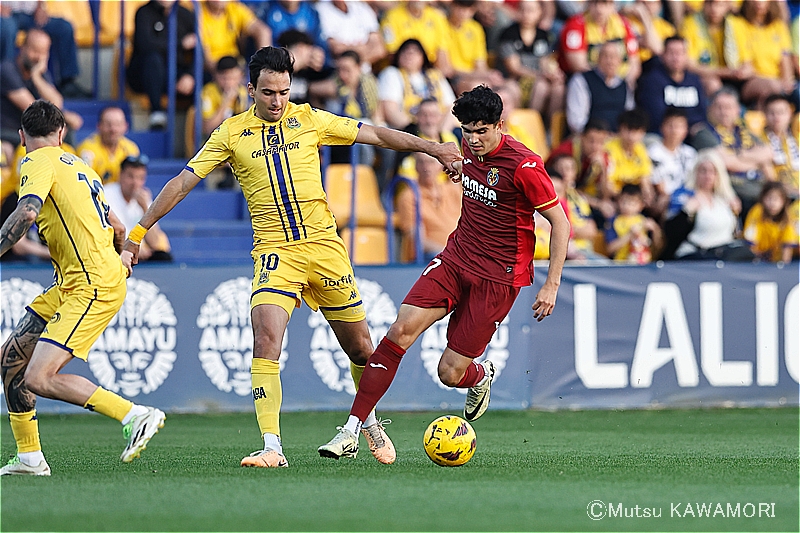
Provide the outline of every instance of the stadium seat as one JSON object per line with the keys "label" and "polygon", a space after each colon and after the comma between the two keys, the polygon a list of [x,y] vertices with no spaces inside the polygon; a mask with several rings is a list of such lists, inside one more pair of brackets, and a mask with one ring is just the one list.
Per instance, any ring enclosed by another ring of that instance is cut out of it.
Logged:
{"label": "stadium seat", "polygon": [[509,124],[526,130],[534,140],[535,146],[528,147],[538,154],[544,159],[547,159],[549,152],[546,133],[541,116],[538,111],[531,109],[514,109],[511,113],[507,120]]}
{"label": "stadium seat", "polygon": [[[376,176],[371,166],[358,164],[356,176],[356,225],[384,228],[386,223],[386,212],[380,200],[380,195]],[[329,205],[337,221],[337,225],[340,229],[345,227],[349,224],[351,213],[352,179],[352,166],[348,164],[332,164],[327,167],[324,182]]]}
{"label": "stadium seat", "polygon": [[384,265],[389,262],[388,253],[388,241],[385,229],[374,227],[357,227],[354,236],[354,244],[355,252],[351,249],[350,228],[345,228],[341,230],[341,236],[344,241],[350,255],[352,262],[357,265]]}
{"label": "stadium seat", "polygon": [[241,205],[243,198],[241,192],[229,190],[208,191],[204,190],[193,190],[180,202],[170,212],[166,217],[175,220],[200,220],[204,219],[225,220],[241,220],[242,209]]}
{"label": "stadium seat", "polygon": [[124,30],[125,40],[131,41],[134,31],[136,11],[143,5],[148,4],[147,0],[124,0],[124,29],[121,26],[120,8],[123,3],[118,0],[103,0],[100,4],[100,40],[102,45],[110,45],[116,42],[119,38],[120,30]]}
{"label": "stadium seat", "polygon": [[127,137],[136,142],[139,147],[141,152],[147,155],[151,158],[166,158],[172,155],[167,153],[167,132],[133,131],[129,131]]}
{"label": "stadium seat", "polygon": [[757,110],[747,110],[744,115],[744,121],[746,125],[755,135],[760,136],[763,134],[766,122],[765,114],[761,111]]}
{"label": "stadium seat", "polygon": [[45,8],[50,17],[62,18],[68,21],[73,27],[75,40],[78,47],[92,47],[94,43],[94,27],[90,5],[89,1],[85,0],[73,1],[60,1],[48,0],[45,4]]}
{"label": "stadium seat", "polygon": [[550,140],[553,147],[557,146],[562,142],[566,135],[567,129],[566,116],[563,111],[558,111],[553,114],[550,123]]}

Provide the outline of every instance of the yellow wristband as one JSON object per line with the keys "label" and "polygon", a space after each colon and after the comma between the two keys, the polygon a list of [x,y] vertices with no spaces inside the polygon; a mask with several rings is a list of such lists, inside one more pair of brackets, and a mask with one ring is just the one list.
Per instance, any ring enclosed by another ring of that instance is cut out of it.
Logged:
{"label": "yellow wristband", "polygon": [[128,240],[138,245],[141,244],[142,239],[144,238],[148,230],[138,223],[131,231],[128,236]]}

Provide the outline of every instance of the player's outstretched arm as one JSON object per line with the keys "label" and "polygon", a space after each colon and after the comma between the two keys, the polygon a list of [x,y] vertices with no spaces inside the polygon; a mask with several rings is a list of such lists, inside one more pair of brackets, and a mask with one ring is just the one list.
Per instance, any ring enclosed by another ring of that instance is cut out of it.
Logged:
{"label": "player's outstretched arm", "polygon": [[15,244],[26,234],[36,219],[42,207],[42,202],[38,197],[32,196],[26,196],[20,200],[17,206],[0,229],[0,256],[4,255]]}
{"label": "player's outstretched arm", "polygon": [[436,158],[445,168],[448,175],[460,174],[460,168],[456,168],[456,163],[460,163],[463,158],[455,143],[439,143],[428,141],[404,132],[388,128],[362,124],[356,138],[356,142],[368,144],[403,152],[422,152]]}
{"label": "player's outstretched arm", "polygon": [[129,271],[138,263],[139,246],[147,231],[151,227],[174,208],[200,181],[199,177],[189,170],[184,169],[175,177],[168,182],[154,200],[137,225],[130,233],[123,246],[121,257],[123,263]]}
{"label": "player's outstretched arm", "polygon": [[547,277],[542,287],[537,294],[536,299],[532,307],[535,320],[540,321],[551,314],[555,306],[558,289],[560,285],[563,267],[566,257],[569,242],[570,224],[559,202],[554,207],[540,212],[551,223],[550,257]]}

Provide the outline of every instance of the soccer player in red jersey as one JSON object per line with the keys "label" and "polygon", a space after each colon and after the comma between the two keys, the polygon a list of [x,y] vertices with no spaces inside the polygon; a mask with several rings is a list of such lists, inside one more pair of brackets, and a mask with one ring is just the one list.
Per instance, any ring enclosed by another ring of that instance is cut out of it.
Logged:
{"label": "soccer player in red jersey", "polygon": [[453,113],[461,123],[463,160],[451,175],[452,181],[461,181],[464,194],[461,217],[444,250],[430,262],[403,301],[396,320],[368,361],[347,423],[331,441],[317,449],[322,457],[355,457],[358,451],[358,434],[362,423],[388,389],[405,352],[425,330],[451,312],[447,333],[448,344],[438,364],[439,379],[447,386],[469,389],[463,414],[467,420],[476,420],[488,408],[490,387],[495,371],[491,361],[474,362],[484,351],[496,329],[509,312],[521,288],[531,284],[533,279],[534,230],[533,213],[538,210],[552,225],[548,275],[532,306],[534,318],[540,321],[551,314],[554,308],[569,239],[570,227],[541,158],[515,139],[502,133],[502,101],[496,93],[482,85],[460,95],[454,104]]}

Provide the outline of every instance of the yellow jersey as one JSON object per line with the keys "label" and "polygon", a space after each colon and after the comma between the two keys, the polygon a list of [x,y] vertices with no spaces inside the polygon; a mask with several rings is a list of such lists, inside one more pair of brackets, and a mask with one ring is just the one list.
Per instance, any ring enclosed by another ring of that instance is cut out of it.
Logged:
{"label": "yellow jersey", "polygon": [[215,130],[202,148],[188,163],[186,168],[202,179],[219,165],[228,162],[240,184],[251,214],[255,246],[266,244],[270,245],[322,238],[336,234],[336,223],[328,205],[321,179],[319,149],[320,145],[349,145],[354,144],[361,122],[312,108],[307,104],[298,105],[290,102],[279,122],[268,122],[257,117],[254,105],[246,112],[227,119]]}
{"label": "yellow jersey", "polygon": [[[223,93],[218,84],[214,82],[210,82],[203,86],[201,93],[201,100],[202,118],[205,120],[212,118],[223,104]],[[241,113],[247,110],[249,106],[249,98],[247,90],[245,86],[239,86],[237,91],[238,95],[229,114],[225,118]]]}
{"label": "yellow jersey", "polygon": [[782,224],[765,218],[762,204],[756,204],[749,210],[744,227],[743,236],[750,245],[756,255],[770,261],[781,261],[784,247],[798,248],[798,236],[795,223],[791,218]]}
{"label": "yellow jersey", "polygon": [[635,144],[631,153],[626,152],[619,138],[614,138],[605,145],[609,158],[608,180],[615,194],[619,194],[624,184],[640,184],[643,178],[649,177],[652,172],[652,162],[643,143]]}
{"label": "yellow jersey", "polygon": [[113,245],[114,231],[108,220],[108,209],[99,175],[76,156],[68,153],[59,147],[43,147],[30,152],[23,158],[20,170],[20,200],[31,195],[44,202],[36,221],[41,239],[49,248],[55,271],[55,282],[64,290],[88,285],[95,288],[106,287],[116,287],[125,277],[125,270]]}
{"label": "yellow jersey", "polygon": [[[663,42],[669,37],[676,35],[676,30],[673,25],[661,17],[655,16],[652,21],[654,29],[660,40]],[[637,17],[630,17],[628,20],[637,37],[641,37],[646,32],[643,24]],[[652,58],[653,54],[651,50],[647,48],[640,47],[639,52],[639,56],[642,63]]]}
{"label": "yellow jersey", "polygon": [[486,62],[488,55],[485,33],[481,25],[473,19],[469,19],[457,28],[448,23],[449,37],[446,44],[448,54],[452,67],[458,72],[474,72],[478,61]]}
{"label": "yellow jersey", "polygon": [[681,30],[681,36],[687,41],[687,53],[690,59],[699,65],[710,67],[720,67],[725,66],[724,41],[724,28],[727,22],[723,22],[722,27],[716,28],[709,27],[703,17],[701,12],[685,16]]}
{"label": "yellow jersey", "polygon": [[432,63],[436,61],[440,50],[447,51],[448,47],[446,40],[449,33],[449,25],[446,17],[443,12],[436,8],[428,5],[424,6],[420,17],[413,16],[404,3],[389,10],[384,17],[381,27],[387,51],[391,53],[395,53],[402,43],[409,39],[417,39],[422,45],[429,59]]}
{"label": "yellow jersey", "polygon": [[257,20],[253,12],[245,5],[237,1],[229,1],[224,3],[224,10],[219,16],[212,14],[208,9],[205,2],[198,2],[199,8],[199,16],[198,27],[205,58],[213,64],[225,56],[239,57],[241,55],[238,45],[238,41],[250,25]]}
{"label": "yellow jersey", "polygon": [[78,154],[102,179],[103,183],[112,183],[119,180],[120,166],[124,159],[130,156],[137,156],[141,153],[136,143],[131,140],[124,137],[120,140],[115,150],[112,152],[101,142],[99,134],[95,133],[82,142],[78,147]]}
{"label": "yellow jersey", "polygon": [[779,19],[766,26],[755,26],[743,18],[737,17],[732,31],[725,34],[725,45],[726,53],[737,52],[740,57],[750,57],[757,75],[771,79],[779,79],[781,62],[784,56],[792,54],[792,45],[791,38],[787,24]]}

